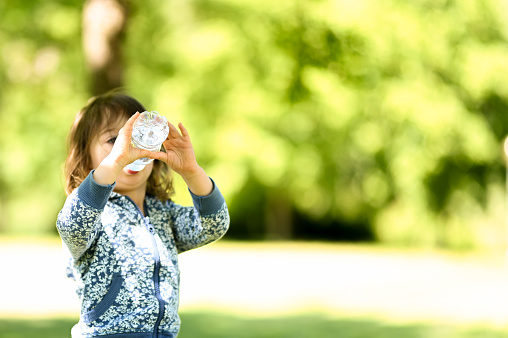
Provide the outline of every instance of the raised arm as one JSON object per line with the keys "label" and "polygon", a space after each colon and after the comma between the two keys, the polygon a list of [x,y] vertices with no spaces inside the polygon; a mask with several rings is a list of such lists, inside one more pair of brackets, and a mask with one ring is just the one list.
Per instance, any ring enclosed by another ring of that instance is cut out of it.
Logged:
{"label": "raised arm", "polygon": [[205,245],[221,238],[228,230],[230,221],[227,207],[224,198],[212,180],[209,178],[212,186],[212,190],[210,194],[206,196],[198,196],[190,192],[193,199],[194,207],[185,207],[176,205],[168,201],[168,205],[172,221],[173,232],[175,236],[176,245],[179,253]]}
{"label": "raised arm", "polygon": [[170,202],[168,206],[170,210],[178,251],[181,252],[198,247],[218,239],[225,234],[229,226],[229,213],[223,197],[219,190],[203,169],[198,165],[189,134],[181,122],[178,125],[180,132],[168,121],[169,133],[167,138],[163,143],[166,152],[151,153],[151,157],[166,162],[172,170],[179,174],[186,183],[193,199],[194,207],[182,207]]}

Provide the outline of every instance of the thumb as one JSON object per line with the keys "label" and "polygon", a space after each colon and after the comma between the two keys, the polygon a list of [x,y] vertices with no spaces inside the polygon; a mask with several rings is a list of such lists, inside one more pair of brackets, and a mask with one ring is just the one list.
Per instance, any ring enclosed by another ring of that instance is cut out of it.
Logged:
{"label": "thumb", "polygon": [[148,151],[148,154],[145,156],[151,158],[151,159],[155,159],[165,161],[167,160],[167,154],[164,152],[159,151],[157,152],[152,152]]}
{"label": "thumb", "polygon": [[144,158],[142,157],[154,158],[153,156],[153,152],[150,151],[145,149],[142,149],[134,147],[132,148],[135,149],[135,150],[137,154],[136,155],[137,158]]}

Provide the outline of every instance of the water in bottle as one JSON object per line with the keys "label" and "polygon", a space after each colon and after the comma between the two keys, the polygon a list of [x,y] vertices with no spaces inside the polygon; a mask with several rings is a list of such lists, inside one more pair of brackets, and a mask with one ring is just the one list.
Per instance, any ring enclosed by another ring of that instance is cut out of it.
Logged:
{"label": "water in bottle", "polygon": [[[162,144],[169,134],[169,129],[166,118],[155,111],[146,111],[140,114],[133,127],[132,138],[132,143],[135,147],[152,151],[159,151]],[[153,161],[153,159],[145,158],[141,158],[126,166],[130,171],[140,171],[148,164]]]}

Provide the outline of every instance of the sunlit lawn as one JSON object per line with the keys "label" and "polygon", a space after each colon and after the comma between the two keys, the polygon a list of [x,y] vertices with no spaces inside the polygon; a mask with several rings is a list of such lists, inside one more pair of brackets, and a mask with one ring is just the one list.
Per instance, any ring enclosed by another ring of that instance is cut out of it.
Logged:
{"label": "sunlit lawn", "polygon": [[[455,255],[405,250],[400,251],[369,246],[353,246],[325,243],[245,243],[224,242],[183,254],[180,259],[182,278],[180,313],[183,322],[179,338],[221,337],[252,338],[296,338],[300,337],[321,338],[429,338],[508,337],[508,291],[508,271],[498,260],[481,259],[473,255]],[[61,254],[59,241],[43,242],[0,240],[0,270],[11,276],[24,275],[22,262],[31,262],[33,275],[46,276],[34,284],[30,279],[0,278],[0,338],[50,338],[70,337],[70,330],[77,320],[77,304],[73,303],[74,293],[63,274],[59,259]]]}
{"label": "sunlit lawn", "polygon": [[[202,337],[221,338],[295,338],[299,337],[304,338],[311,337],[330,338],[424,338],[501,337],[508,337],[508,332],[499,329],[477,326],[470,326],[450,325],[434,323],[410,323],[396,324],[368,318],[354,317],[340,319],[330,318],[317,314],[307,314],[291,316],[278,316],[271,318],[256,318],[238,317],[230,314],[211,312],[181,312],[182,322],[182,327],[179,338],[198,338]],[[76,320],[72,318],[53,318],[49,319],[0,319],[0,338],[47,338],[70,337],[70,330]]]}
{"label": "sunlit lawn", "polygon": [[[442,325],[434,323],[415,323],[395,324],[367,318],[356,318],[334,319],[314,314],[268,318],[241,318],[228,314],[212,312],[185,312],[181,314],[183,324],[179,338],[197,338],[201,337],[222,338],[266,338],[270,337],[277,338],[317,337],[324,338],[332,337],[349,338],[392,338],[396,337],[405,338],[417,338],[494,337],[506,337],[508,332],[492,328],[476,326]],[[71,328],[77,320],[70,318],[36,319],[0,319],[0,338],[47,338],[69,337]]]}

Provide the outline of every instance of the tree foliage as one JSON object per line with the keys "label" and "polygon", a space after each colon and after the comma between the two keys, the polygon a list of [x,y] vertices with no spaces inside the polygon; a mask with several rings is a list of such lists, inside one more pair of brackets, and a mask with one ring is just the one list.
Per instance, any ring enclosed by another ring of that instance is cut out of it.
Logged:
{"label": "tree foliage", "polygon": [[[500,144],[508,132],[508,84],[503,77],[508,67],[506,9],[502,0],[346,1],[271,1],[207,0],[158,2],[151,0],[131,4],[124,42],[125,86],[148,107],[160,111],[171,120],[184,122],[191,132],[200,162],[218,183],[229,202],[232,218],[230,236],[248,238],[282,237],[375,240],[394,243],[461,247],[475,245],[500,245],[503,234],[504,169]],[[19,227],[49,229],[62,198],[59,181],[66,132],[75,113],[86,100],[89,77],[84,65],[80,40],[81,7],[70,1],[43,2],[27,1],[0,4],[4,28],[0,32],[2,49],[0,122],[1,128],[0,202],[6,215],[1,226],[5,229]],[[176,199],[189,201],[180,193]],[[21,213],[28,208],[37,212]]]}

